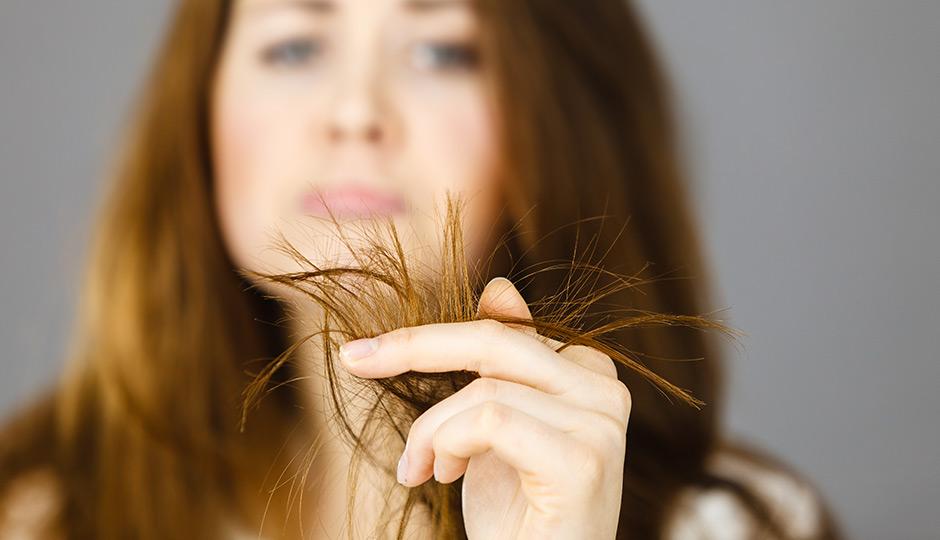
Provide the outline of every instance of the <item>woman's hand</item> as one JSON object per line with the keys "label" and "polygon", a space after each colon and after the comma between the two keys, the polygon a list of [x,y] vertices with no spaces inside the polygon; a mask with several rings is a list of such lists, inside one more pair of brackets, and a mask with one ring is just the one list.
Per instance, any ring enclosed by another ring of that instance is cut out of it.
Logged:
{"label": "woman's hand", "polygon": [[[339,354],[350,373],[367,378],[389,377],[410,371],[431,372],[466,370],[477,372],[481,377],[423,413],[412,425],[398,469],[398,482],[413,487],[433,478],[445,484],[464,476],[462,498],[466,530],[470,538],[614,538],[619,517],[627,428],[632,403],[628,389],[617,379],[613,361],[597,349],[574,345],[557,354],[553,349],[561,343],[541,336],[529,327],[504,325],[490,319],[471,322],[435,324],[401,328],[370,339],[345,344]],[[508,280],[499,277],[489,282],[481,296],[479,309],[485,313],[532,318],[523,298]]]}

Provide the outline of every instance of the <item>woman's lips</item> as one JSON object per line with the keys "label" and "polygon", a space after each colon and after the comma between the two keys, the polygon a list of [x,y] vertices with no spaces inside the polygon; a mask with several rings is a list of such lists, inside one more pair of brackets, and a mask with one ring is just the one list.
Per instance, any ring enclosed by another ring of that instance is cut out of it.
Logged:
{"label": "woman's lips", "polygon": [[374,216],[388,216],[403,213],[406,207],[404,199],[399,196],[384,194],[370,188],[358,186],[346,186],[327,190],[318,190],[307,193],[303,199],[303,208],[306,213],[320,217],[330,217],[327,207],[336,218],[358,218]]}

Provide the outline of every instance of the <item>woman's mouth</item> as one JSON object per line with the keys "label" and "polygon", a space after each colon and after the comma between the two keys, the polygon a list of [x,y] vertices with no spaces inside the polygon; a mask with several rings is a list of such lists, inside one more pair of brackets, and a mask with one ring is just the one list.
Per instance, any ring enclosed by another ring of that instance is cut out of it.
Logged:
{"label": "woman's mouth", "polygon": [[305,194],[302,203],[304,212],[311,215],[329,218],[331,212],[337,219],[348,218],[359,218],[392,216],[404,213],[406,209],[405,199],[396,195],[383,193],[364,186],[349,185],[330,189],[312,191]]}

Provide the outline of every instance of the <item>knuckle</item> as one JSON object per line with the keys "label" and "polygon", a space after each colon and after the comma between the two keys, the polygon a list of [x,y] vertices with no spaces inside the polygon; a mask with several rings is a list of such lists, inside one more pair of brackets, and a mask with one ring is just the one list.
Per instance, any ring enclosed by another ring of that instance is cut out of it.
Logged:
{"label": "knuckle", "polygon": [[612,397],[618,417],[622,418],[625,424],[631,413],[632,409],[632,396],[626,385],[618,379],[612,379],[610,384]]}
{"label": "knuckle", "polygon": [[508,421],[511,412],[508,407],[503,406],[497,402],[491,401],[487,401],[481,405],[477,419],[478,428],[484,433],[491,433],[499,428]]}
{"label": "knuckle", "polygon": [[416,441],[420,440],[420,435],[422,431],[417,421],[415,421],[408,430],[407,434],[405,438],[405,446],[403,452],[409,448],[407,447],[413,447]]}
{"label": "knuckle", "polygon": [[602,373],[610,378],[617,379],[618,375],[616,364],[612,358],[606,354],[596,349],[591,349],[594,353],[597,363],[600,368]]}
{"label": "knuckle", "polygon": [[590,346],[585,346],[588,354],[596,364],[601,368],[603,373],[616,377],[617,373],[616,369],[616,365],[612,358],[609,355],[598,349]]}
{"label": "knuckle", "polygon": [[626,443],[626,423],[607,415],[601,415],[601,424],[597,432],[597,436],[600,441],[600,445],[606,451],[617,452],[621,452]]}
{"label": "knuckle", "polygon": [[607,375],[614,379],[618,379],[618,372],[617,365],[615,361],[608,357],[606,361],[606,371]]}
{"label": "knuckle", "polygon": [[618,378],[616,364],[610,356],[595,348],[585,345],[575,345],[570,347],[572,358],[585,367],[602,375],[611,378]]}
{"label": "knuckle", "polygon": [[599,486],[603,484],[604,478],[604,459],[599,453],[587,446],[582,446],[574,463],[575,463],[574,476],[582,486],[591,491],[595,490]]}
{"label": "knuckle", "polygon": [[499,338],[508,328],[502,323],[493,319],[486,319],[480,319],[475,322],[475,326],[477,326],[481,333],[492,338]]}
{"label": "knuckle", "polygon": [[446,432],[443,430],[438,430],[430,435],[430,446],[435,455],[443,454],[446,447],[447,440],[446,436]]}
{"label": "knuckle", "polygon": [[423,427],[426,421],[425,415],[421,415],[413,421],[408,433],[407,439],[411,440],[415,438],[422,433]]}
{"label": "knuckle", "polygon": [[484,402],[495,400],[499,391],[499,384],[497,380],[486,377],[481,377],[473,380],[468,386],[472,397],[479,401]]}
{"label": "knuckle", "polygon": [[[569,345],[566,349],[572,353],[580,355],[588,353],[589,347],[582,345],[579,344],[575,345]],[[564,343],[559,342],[559,346]]]}
{"label": "knuckle", "polygon": [[406,347],[413,342],[415,335],[413,328],[406,326],[397,328],[385,335],[394,346],[401,347]]}

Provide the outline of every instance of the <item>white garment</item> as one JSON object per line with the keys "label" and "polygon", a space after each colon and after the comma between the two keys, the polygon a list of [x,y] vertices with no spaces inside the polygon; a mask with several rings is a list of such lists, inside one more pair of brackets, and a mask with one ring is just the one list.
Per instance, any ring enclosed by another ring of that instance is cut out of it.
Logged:
{"label": "white garment", "polygon": [[[710,471],[729,476],[752,488],[761,499],[766,502],[795,538],[813,538],[819,529],[820,507],[816,494],[812,487],[788,474],[762,466],[758,466],[731,455],[717,453],[709,463]],[[732,494],[720,489],[689,488],[680,497],[680,505],[667,531],[666,539],[675,540],[741,540],[753,538],[756,528],[744,505]]]}
{"label": "white garment", "polygon": [[[794,538],[813,538],[819,526],[820,514],[819,500],[813,488],[791,475],[763,466],[758,466],[731,455],[719,453],[712,457],[709,463],[710,470],[737,480],[754,490],[759,497],[770,504],[771,510],[776,513]],[[751,540],[754,536],[755,526],[745,507],[734,495],[719,489],[704,490],[700,488],[688,488],[680,497],[679,506],[664,536],[670,540]],[[231,540],[257,540],[258,536],[247,530],[233,530]]]}
{"label": "white garment", "polygon": [[[730,476],[751,487],[770,504],[772,510],[778,514],[795,538],[812,538],[819,527],[820,508],[816,493],[811,487],[794,477],[766,467],[757,466],[730,455],[716,454],[708,465],[713,472]],[[754,525],[741,502],[732,495],[719,489],[707,490],[690,488],[680,496],[680,502],[665,536],[671,540],[745,540],[753,537]],[[35,475],[23,479],[10,505],[6,506],[6,515],[0,515],[0,539],[34,539],[45,520],[53,511],[54,491],[50,479],[41,475]],[[258,540],[258,532],[232,523],[228,537],[232,540]]]}

